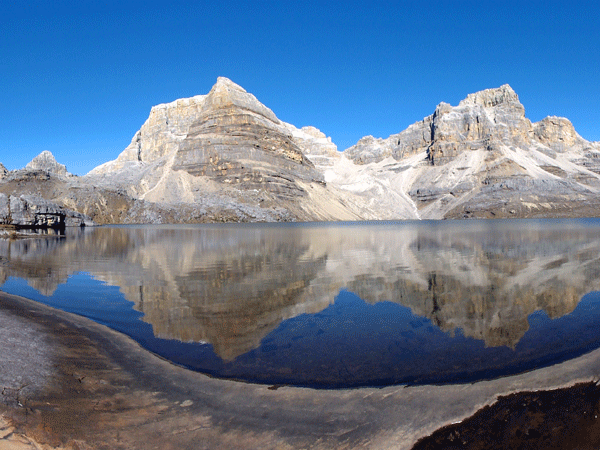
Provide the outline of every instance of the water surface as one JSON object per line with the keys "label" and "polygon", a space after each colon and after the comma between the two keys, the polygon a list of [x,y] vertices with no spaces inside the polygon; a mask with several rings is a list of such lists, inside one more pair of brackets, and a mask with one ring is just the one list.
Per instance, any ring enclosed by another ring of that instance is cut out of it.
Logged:
{"label": "water surface", "polygon": [[67,231],[66,236],[14,241],[0,241],[0,275],[3,289],[90,318],[131,336],[146,348],[178,364],[216,376],[264,383],[327,387],[466,382],[518,373],[573,358],[600,346],[600,255],[600,220],[521,220],[517,221],[403,222],[393,223],[229,225],[111,227]]}

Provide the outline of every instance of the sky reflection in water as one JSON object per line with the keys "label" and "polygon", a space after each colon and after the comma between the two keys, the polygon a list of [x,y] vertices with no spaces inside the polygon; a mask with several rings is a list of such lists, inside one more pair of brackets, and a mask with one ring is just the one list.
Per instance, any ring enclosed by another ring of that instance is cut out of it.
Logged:
{"label": "sky reflection in water", "polygon": [[600,346],[600,294],[587,292],[599,289],[600,257],[600,221],[539,221],[440,223],[362,225],[145,227],[101,228],[73,234],[54,241],[1,243],[3,290],[85,316],[133,337],[144,347],[176,363],[213,375],[271,384],[290,384],[318,387],[346,387],[372,385],[466,382],[512,374],[564,361]]}

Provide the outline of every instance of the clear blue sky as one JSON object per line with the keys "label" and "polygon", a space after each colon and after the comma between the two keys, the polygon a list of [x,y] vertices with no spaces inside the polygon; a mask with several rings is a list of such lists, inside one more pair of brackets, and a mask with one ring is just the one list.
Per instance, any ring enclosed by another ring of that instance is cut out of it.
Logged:
{"label": "clear blue sky", "polygon": [[441,100],[455,105],[469,93],[509,83],[517,92],[531,121],[553,114],[571,119],[577,131],[587,140],[600,140],[600,8],[598,2],[456,1],[399,2],[333,1],[118,1],[4,0],[0,2],[0,161],[9,169],[21,168],[42,150],[50,150],[72,173],[83,174],[97,165],[117,157],[145,121],[153,105],[208,92],[219,76],[226,76],[256,96],[281,119],[299,127],[312,124],[331,137],[341,150],[368,134],[384,138],[431,114]]}

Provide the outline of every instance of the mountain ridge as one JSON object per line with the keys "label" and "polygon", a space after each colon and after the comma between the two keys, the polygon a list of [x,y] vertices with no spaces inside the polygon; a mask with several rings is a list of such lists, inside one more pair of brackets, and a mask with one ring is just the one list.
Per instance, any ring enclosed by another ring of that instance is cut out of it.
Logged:
{"label": "mountain ridge", "polygon": [[[81,178],[71,175],[47,151],[35,158],[25,169],[0,174],[0,192],[39,195],[50,201],[90,216],[97,223],[174,223],[232,221],[287,221],[429,219],[476,217],[576,217],[597,215],[600,186],[600,143],[587,141],[577,134],[570,120],[552,115],[532,124],[515,91],[507,84],[467,95],[456,107],[441,101],[432,114],[385,139],[366,136],[341,153],[329,138],[315,127],[298,128],[282,121],[254,96],[227,78],[219,77],[209,93],[153,106],[147,119],[116,159],[100,165]],[[45,173],[46,184],[30,174]]]}

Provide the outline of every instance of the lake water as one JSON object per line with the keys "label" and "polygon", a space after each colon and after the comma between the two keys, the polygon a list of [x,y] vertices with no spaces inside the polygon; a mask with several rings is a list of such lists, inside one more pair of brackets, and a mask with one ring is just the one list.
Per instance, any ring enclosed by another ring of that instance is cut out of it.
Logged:
{"label": "lake water", "polygon": [[581,220],[545,220],[300,224],[107,227],[67,230],[67,235],[14,241],[0,240],[0,289],[93,319],[132,337],[144,347],[180,365],[215,376],[263,383],[332,388],[387,385],[467,382],[518,373],[564,361],[600,347],[600,259],[600,219]]}

